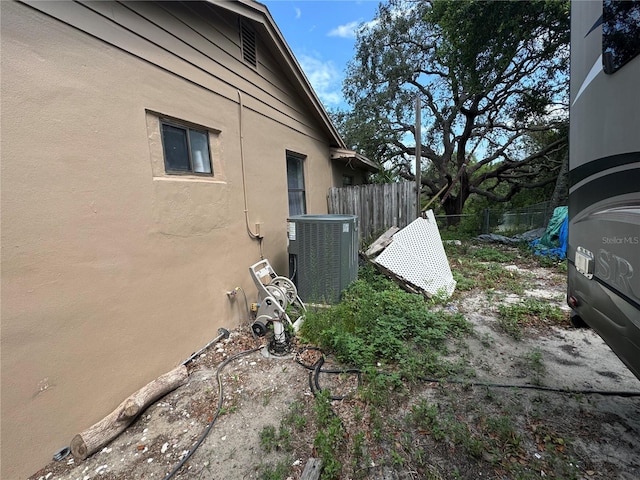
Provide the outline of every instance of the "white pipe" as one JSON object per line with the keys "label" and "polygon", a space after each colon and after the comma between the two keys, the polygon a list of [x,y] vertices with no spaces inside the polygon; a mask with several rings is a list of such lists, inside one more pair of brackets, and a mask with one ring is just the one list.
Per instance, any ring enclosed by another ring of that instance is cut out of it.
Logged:
{"label": "white pipe", "polygon": [[240,109],[239,114],[239,123],[240,145],[240,154],[242,174],[242,179],[244,202],[244,212],[247,231],[250,237],[254,239],[262,240],[263,236],[258,233],[253,233],[250,227],[248,208],[248,204],[246,188],[246,178],[244,160],[244,146],[243,123],[243,103],[241,91],[237,90],[239,101],[239,105]]}
{"label": "white pipe", "polygon": [[280,320],[273,320],[273,324],[274,338],[276,344],[280,346],[286,345],[286,339],[285,328],[283,324]]}

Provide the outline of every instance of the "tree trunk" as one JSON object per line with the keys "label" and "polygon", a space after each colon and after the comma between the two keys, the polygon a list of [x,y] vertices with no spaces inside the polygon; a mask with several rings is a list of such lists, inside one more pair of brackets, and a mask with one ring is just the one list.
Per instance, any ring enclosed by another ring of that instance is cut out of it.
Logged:
{"label": "tree trunk", "polygon": [[[463,170],[458,180],[460,183],[458,195],[455,196],[451,193],[448,194],[441,203],[447,216],[447,226],[457,226],[460,222],[464,205],[470,194],[468,179],[468,174]],[[453,184],[449,187],[452,189],[456,186]]]}
{"label": "tree trunk", "polygon": [[547,214],[547,218],[545,220],[545,227],[547,226],[553,214],[554,209],[559,206],[566,205],[568,198],[569,162],[568,155],[566,155],[562,162],[561,166],[551,199],[550,200],[549,210]]}
{"label": "tree trunk", "polygon": [[88,429],[74,437],[71,442],[71,453],[77,458],[83,460],[111,441],[129,426],[138,415],[149,405],[184,383],[188,376],[187,366],[181,365],[173,370],[162,375],[139,390],[126,399],[110,414]]}
{"label": "tree trunk", "polygon": [[464,203],[468,197],[468,193],[461,200],[460,195],[456,196],[449,196],[442,204],[443,207],[447,216],[447,226],[455,226],[459,224],[461,220],[462,210],[463,212]]}
{"label": "tree trunk", "polygon": [[456,226],[460,223],[460,210],[458,207],[459,201],[457,197],[450,197],[443,203],[443,207],[447,216],[447,227]]}

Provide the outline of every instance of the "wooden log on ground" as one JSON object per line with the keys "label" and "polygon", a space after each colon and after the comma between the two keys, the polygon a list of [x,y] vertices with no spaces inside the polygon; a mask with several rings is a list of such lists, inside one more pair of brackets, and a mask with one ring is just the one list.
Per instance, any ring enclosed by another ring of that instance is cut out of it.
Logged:
{"label": "wooden log on ground", "polygon": [[310,457],[308,461],[303,472],[300,480],[318,480],[322,471],[322,459]]}
{"label": "wooden log on ground", "polygon": [[188,377],[187,367],[181,364],[180,366],[162,375],[146,385],[123,401],[114,411],[88,429],[76,435],[72,440],[70,446],[71,452],[75,458],[83,460],[95,452],[115,438],[131,424],[135,418],[151,404],[168,393],[185,383]]}

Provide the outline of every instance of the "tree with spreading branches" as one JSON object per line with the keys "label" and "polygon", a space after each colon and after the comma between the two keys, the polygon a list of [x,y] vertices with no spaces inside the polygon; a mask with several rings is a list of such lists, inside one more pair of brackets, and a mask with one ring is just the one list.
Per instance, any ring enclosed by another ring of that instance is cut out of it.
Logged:
{"label": "tree with spreading branches", "polygon": [[425,200],[442,191],[442,205],[447,215],[460,214],[469,195],[476,194],[497,202],[507,201],[523,189],[541,187],[555,181],[561,168],[557,155],[566,150],[568,112],[569,2],[552,0],[512,1],[435,0],[431,1],[390,0],[380,5],[375,19],[359,31],[356,43],[356,53],[348,68],[343,90],[352,110],[334,113],[334,118],[348,143],[385,167],[391,176],[414,180],[415,144],[415,99],[419,97],[422,107],[421,170],[422,193]]}

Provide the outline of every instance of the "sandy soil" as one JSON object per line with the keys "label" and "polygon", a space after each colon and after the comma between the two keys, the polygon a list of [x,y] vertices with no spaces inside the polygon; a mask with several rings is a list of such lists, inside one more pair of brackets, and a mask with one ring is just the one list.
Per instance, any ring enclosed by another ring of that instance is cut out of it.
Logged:
{"label": "sandy soil", "polygon": [[[520,460],[529,462],[541,471],[539,477],[559,477],[544,445],[554,443],[554,449],[564,455],[565,441],[576,471],[575,478],[640,479],[640,398],[601,394],[566,394],[540,390],[425,383],[411,386],[399,405],[388,406],[386,422],[399,424],[403,415],[422,398],[436,399],[472,417],[479,406],[493,402],[509,409],[518,425],[530,440],[519,447]],[[259,479],[265,467],[283,459],[291,465],[290,479],[299,478],[309,458],[314,457],[313,395],[309,387],[309,370],[300,364],[296,355],[274,358],[259,350],[230,361],[221,374],[224,395],[223,410],[206,439],[174,477],[180,479]],[[450,359],[463,358],[476,373],[474,382],[520,385],[542,385],[549,388],[609,392],[640,391],[640,383],[592,330],[571,328],[568,321],[560,325],[537,325],[526,330],[523,340],[516,340],[498,329],[496,315],[498,302],[513,302],[523,297],[501,292],[472,292],[445,307],[460,311],[474,326],[474,333],[452,345]],[[213,346],[191,364],[189,382],[149,407],[131,427],[98,453],[77,464],[71,457],[47,465],[29,478],[33,480],[164,479],[201,436],[217,412],[219,387],[216,381],[217,369],[223,360],[257,346],[247,327],[233,331],[230,338]],[[458,478],[507,478],[489,453],[480,461],[464,459],[453,446],[435,442],[427,435],[413,437],[411,447],[396,441],[396,449],[426,448],[430,456],[430,478],[452,478],[454,469]],[[295,401],[310,419],[304,430],[293,437],[293,451],[265,451],[260,445],[260,433],[266,426],[278,426]],[[565,276],[550,269],[528,267],[529,288],[524,294],[564,307]],[[358,478],[385,479],[424,478],[412,471],[409,463],[384,461],[388,448],[383,445],[374,450],[365,471],[359,470]],[[370,439],[370,424],[353,413],[364,405],[356,398],[332,403],[349,436],[364,429]],[[354,379],[325,376],[322,382],[342,382],[343,391],[355,390]],[[544,362],[543,372],[531,365],[532,351]],[[313,364],[314,358],[303,358],[303,363]],[[516,270],[526,267],[510,266]]]}

